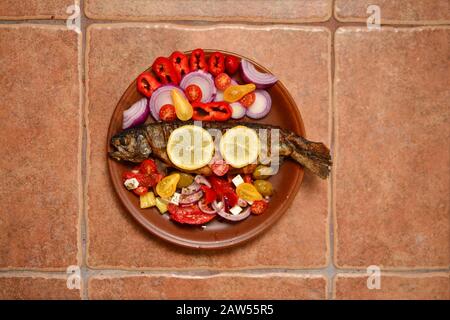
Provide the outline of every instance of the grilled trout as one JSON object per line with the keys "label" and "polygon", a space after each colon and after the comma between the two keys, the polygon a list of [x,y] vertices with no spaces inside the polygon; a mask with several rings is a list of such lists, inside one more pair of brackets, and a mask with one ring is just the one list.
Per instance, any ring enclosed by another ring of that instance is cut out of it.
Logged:
{"label": "grilled trout", "polygon": [[[302,165],[313,173],[324,179],[328,177],[332,163],[329,149],[322,143],[312,142],[288,130],[285,130],[279,127],[266,124],[243,122],[230,122],[203,122],[202,127],[207,130],[213,129],[219,130],[223,133],[228,129],[240,125],[248,127],[257,131],[261,129],[266,129],[267,135],[267,143],[266,150],[270,154],[273,130],[278,129],[277,133],[279,138],[277,149],[281,161],[285,158],[289,158]],[[177,121],[170,123],[152,123],[125,130],[112,137],[111,144],[114,150],[109,152],[109,156],[119,161],[127,161],[135,163],[139,163],[151,156],[160,160],[166,165],[170,167],[175,167],[171,162],[166,151],[166,145],[170,135],[174,130],[182,126],[195,124],[191,121]],[[251,164],[243,168],[230,170],[230,173],[252,173],[258,164]],[[212,175],[212,170],[207,166],[196,170],[187,172],[205,175]]]}

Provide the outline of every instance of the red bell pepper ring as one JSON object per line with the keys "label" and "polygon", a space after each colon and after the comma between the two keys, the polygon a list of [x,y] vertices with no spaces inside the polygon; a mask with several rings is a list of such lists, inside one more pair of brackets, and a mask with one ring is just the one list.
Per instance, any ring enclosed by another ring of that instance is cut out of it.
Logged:
{"label": "red bell pepper ring", "polygon": [[176,51],[171,54],[169,58],[177,74],[178,78],[178,79],[182,79],[184,75],[188,74],[190,72],[189,65],[189,61],[186,55],[181,52],[177,51]]}
{"label": "red bell pepper ring", "polygon": [[159,88],[162,84],[149,72],[143,72],[142,74],[138,76],[137,81],[137,91],[146,97],[151,97],[151,96],[155,90]]}
{"label": "red bell pepper ring", "polygon": [[209,59],[209,63],[208,68],[209,72],[215,77],[222,73],[224,73],[225,69],[225,58],[223,54],[219,52],[215,52],[213,53],[212,53]]}
{"label": "red bell pepper ring", "polygon": [[208,65],[207,65],[204,51],[201,49],[196,49],[194,50],[193,50],[190,56],[189,62],[190,70],[193,71],[201,70],[205,72],[208,72]]}
{"label": "red bell pepper ring", "polygon": [[216,192],[211,188],[205,185],[203,185],[202,184],[201,189],[204,193],[204,201],[207,205],[211,203],[216,200],[217,196]]}
{"label": "red bell pepper ring", "polygon": [[222,101],[218,102],[206,103],[196,102],[192,103],[193,109],[193,115],[192,119],[198,121],[226,121],[231,117],[232,113],[232,109],[227,102]]}
{"label": "red bell pepper ring", "polygon": [[179,84],[180,80],[177,73],[174,68],[171,61],[167,58],[163,57],[158,57],[154,62],[152,66],[153,71],[157,76],[159,80],[162,84],[167,84],[171,83],[175,84]]}

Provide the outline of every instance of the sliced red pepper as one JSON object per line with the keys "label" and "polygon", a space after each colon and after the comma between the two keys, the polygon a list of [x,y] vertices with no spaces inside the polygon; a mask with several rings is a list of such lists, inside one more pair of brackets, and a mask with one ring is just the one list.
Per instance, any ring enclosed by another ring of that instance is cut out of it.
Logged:
{"label": "sliced red pepper", "polygon": [[232,109],[228,103],[226,102],[213,102],[215,103],[210,103],[210,112],[214,121],[224,121],[229,120],[232,114]]}
{"label": "sliced red pepper", "polygon": [[233,188],[231,184],[231,183],[224,179],[220,178],[216,176],[211,176],[207,178],[210,183],[211,183],[212,187],[213,188],[217,195],[216,199],[221,200],[222,200],[223,195],[227,192],[234,192]]}
{"label": "sliced red pepper", "polygon": [[138,76],[137,81],[137,91],[146,97],[151,97],[151,96],[155,90],[159,88],[162,84],[149,72],[145,72]]}
{"label": "sliced red pepper", "polygon": [[183,207],[176,205],[172,203],[168,203],[168,210],[170,214],[170,218],[175,221],[182,224],[186,224],[199,225],[206,223],[212,220],[216,215],[203,213],[199,208],[197,204],[192,205]]}
{"label": "sliced red pepper", "polygon": [[169,59],[170,59],[179,79],[181,80],[183,76],[190,72],[189,65],[189,61],[186,55],[181,52],[177,51],[175,51],[170,55]]}
{"label": "sliced red pepper", "polygon": [[169,84],[167,83],[179,84],[179,83],[181,79],[179,79],[177,73],[174,68],[171,61],[167,58],[163,57],[158,57],[154,62],[152,66],[152,70],[157,76],[159,80],[162,84]]}
{"label": "sliced red pepper", "polygon": [[204,201],[207,205],[211,203],[215,200],[216,200],[217,196],[216,192],[211,188],[207,186],[203,185],[202,184],[201,188],[204,193]]}
{"label": "sliced red pepper", "polygon": [[190,56],[189,62],[190,70],[193,71],[202,70],[206,72],[208,72],[208,65],[207,65],[204,51],[201,49],[196,49],[194,50],[193,50]]}
{"label": "sliced red pepper", "polygon": [[238,200],[238,197],[234,190],[228,190],[224,192],[223,197],[224,208],[226,212],[230,210],[229,209],[233,207],[237,204]]}
{"label": "sliced red pepper", "polygon": [[199,121],[212,121],[213,119],[209,104],[207,104],[199,102],[194,102],[191,104],[193,108],[193,113],[192,120]]}
{"label": "sliced red pepper", "polygon": [[219,52],[215,52],[213,53],[212,53],[209,59],[208,69],[211,74],[215,77],[224,72],[225,70],[225,58],[223,54]]}
{"label": "sliced red pepper", "polygon": [[192,119],[198,121],[224,121],[228,120],[231,116],[232,110],[228,103],[223,101],[219,102],[215,102],[207,103],[196,102],[192,103],[193,109],[193,115]]}

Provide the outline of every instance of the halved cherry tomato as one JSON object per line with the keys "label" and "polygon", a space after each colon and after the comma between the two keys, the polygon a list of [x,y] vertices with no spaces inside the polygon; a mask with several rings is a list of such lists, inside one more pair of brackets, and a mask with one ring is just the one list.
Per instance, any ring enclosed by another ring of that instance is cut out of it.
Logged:
{"label": "halved cherry tomato", "polygon": [[123,171],[122,178],[123,182],[124,182],[129,179],[135,178],[135,177],[137,173],[136,173],[129,171],[125,171],[124,173]]}
{"label": "halved cherry tomato", "polygon": [[140,186],[142,185],[138,186],[135,190],[134,188],[133,191],[135,194],[140,196],[146,194],[148,192],[148,188],[144,186]]}
{"label": "halved cherry tomato", "polygon": [[225,65],[226,71],[229,75],[233,75],[234,74],[238,71],[240,63],[240,59],[234,56],[228,55],[227,55],[225,59]]}
{"label": "halved cherry tomato", "polygon": [[204,51],[201,49],[196,49],[194,50],[193,50],[190,57],[189,62],[190,69],[191,71],[202,70],[206,72],[208,71],[208,66],[206,62]]}
{"label": "halved cherry tomato", "polygon": [[137,79],[137,91],[146,97],[151,97],[151,96],[155,90],[159,88],[162,85],[158,81],[152,74],[148,72],[143,72],[145,73],[140,74]]}
{"label": "halved cherry tomato", "polygon": [[268,202],[264,200],[257,200],[253,202],[250,209],[252,214],[258,215],[262,214],[267,208],[268,206]]}
{"label": "halved cherry tomato", "polygon": [[162,106],[159,112],[159,116],[162,121],[170,122],[175,121],[177,117],[176,115],[176,111],[174,106],[170,104],[167,104]]}
{"label": "halved cherry tomato", "polygon": [[242,105],[243,106],[247,108],[249,107],[255,102],[256,96],[254,92],[250,92],[242,97],[239,101]]}
{"label": "halved cherry tomato", "polygon": [[210,55],[208,67],[208,71],[215,77],[224,72],[225,70],[225,58],[223,54],[219,52],[215,52]]}
{"label": "halved cherry tomato", "polygon": [[216,200],[217,195],[215,191],[211,188],[207,186],[203,185],[202,184],[201,188],[204,193],[204,201],[207,205],[211,203],[215,200]]}
{"label": "halved cherry tomato", "polygon": [[213,214],[208,214],[204,213],[199,209],[197,204],[192,205],[183,207],[176,205],[170,202],[167,207],[170,215],[170,218],[175,221],[182,224],[188,224],[199,225],[204,224],[212,220],[216,216]]}
{"label": "halved cherry tomato", "polygon": [[217,76],[216,77],[214,81],[215,83],[216,88],[223,91],[229,86],[231,85],[231,80],[230,76],[225,73],[222,73]]}
{"label": "halved cherry tomato", "polygon": [[157,173],[157,167],[155,161],[151,159],[146,159],[140,164],[139,171],[144,174],[148,174]]}
{"label": "halved cherry tomato", "polygon": [[223,160],[215,160],[210,166],[214,174],[218,176],[223,176],[227,173],[229,169],[229,165],[227,164],[225,160],[221,159]]}
{"label": "halved cherry tomato", "polygon": [[186,97],[187,97],[189,102],[196,102],[200,101],[202,97],[202,93],[201,89],[198,85],[192,84],[190,85],[188,85],[185,90]]}
{"label": "halved cherry tomato", "polygon": [[190,72],[189,67],[189,61],[186,55],[181,52],[177,51],[175,51],[170,55],[169,59],[170,59],[180,81],[183,77],[183,76]]}
{"label": "halved cherry tomato", "polygon": [[180,80],[181,80],[178,76],[178,75],[173,66],[171,61],[168,58],[164,57],[158,57],[154,62],[152,66],[152,70],[157,76],[159,80],[162,84],[169,84],[167,83],[179,84]]}

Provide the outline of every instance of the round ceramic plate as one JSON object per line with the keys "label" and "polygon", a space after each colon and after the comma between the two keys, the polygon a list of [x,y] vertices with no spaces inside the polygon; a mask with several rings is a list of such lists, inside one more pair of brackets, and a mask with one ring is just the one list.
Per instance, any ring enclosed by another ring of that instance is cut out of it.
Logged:
{"label": "round ceramic plate", "polygon": [[[248,218],[239,222],[231,222],[215,219],[207,224],[205,228],[197,226],[182,225],[170,220],[168,214],[161,215],[157,208],[140,209],[139,198],[134,193],[127,191],[122,182],[121,176],[124,171],[131,168],[133,164],[120,163],[108,157],[108,166],[112,182],[118,196],[131,215],[147,230],[153,234],[174,244],[192,248],[214,249],[235,246],[254,237],[273,225],[289,207],[299,189],[303,176],[303,167],[289,160],[284,161],[277,175],[270,178],[275,191],[268,208],[262,215],[256,216],[252,215]],[[255,122],[276,125],[304,136],[305,130],[299,110],[290,94],[279,80],[275,85],[268,90],[272,99],[272,108],[270,112],[265,118],[258,120],[244,118],[244,122]],[[143,97],[136,91],[136,80],[127,89],[116,106],[110,122],[106,144],[107,151],[111,151],[110,141],[111,137],[122,130],[122,112]],[[225,54],[230,54],[238,57],[247,59],[255,65],[257,69],[263,72],[270,73],[267,69],[250,59],[234,53],[221,51]],[[207,56],[212,52],[221,50],[204,50]],[[154,122],[150,115],[147,122]],[[185,53],[190,55],[190,51]]]}

